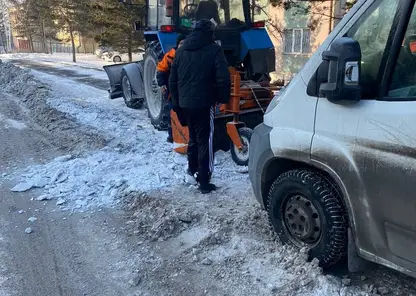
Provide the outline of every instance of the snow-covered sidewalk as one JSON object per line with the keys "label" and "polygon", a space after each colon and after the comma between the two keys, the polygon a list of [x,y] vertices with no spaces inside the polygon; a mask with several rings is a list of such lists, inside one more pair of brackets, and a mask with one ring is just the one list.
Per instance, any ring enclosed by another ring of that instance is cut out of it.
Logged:
{"label": "snow-covered sidewalk", "polygon": [[1,54],[0,59],[8,60],[9,59],[22,59],[40,61],[47,62],[69,66],[82,67],[88,69],[95,69],[102,70],[102,66],[114,64],[97,57],[96,55],[90,54],[77,54],[77,61],[75,64],[72,60],[72,53],[56,53],[52,54],[32,53],[17,53],[13,54]]}
{"label": "snow-covered sidewalk", "polygon": [[109,80],[103,68],[106,65],[111,65],[114,63],[107,62],[93,55],[89,54],[85,55],[80,53],[77,57],[77,63],[72,62],[72,55],[68,54],[55,54],[51,55],[45,54],[2,54],[0,58],[3,62],[7,62],[11,61],[26,64],[29,68],[32,66],[39,66],[45,69],[69,70],[76,75],[86,77],[103,80]]}

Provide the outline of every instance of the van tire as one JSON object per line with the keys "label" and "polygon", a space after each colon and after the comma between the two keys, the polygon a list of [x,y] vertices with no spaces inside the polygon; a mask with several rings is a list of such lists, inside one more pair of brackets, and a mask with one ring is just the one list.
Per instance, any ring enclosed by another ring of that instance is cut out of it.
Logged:
{"label": "van tire", "polygon": [[348,230],[347,215],[339,193],[322,174],[308,170],[302,169],[296,169],[284,173],[275,180],[270,189],[267,202],[267,209],[269,222],[283,243],[292,245],[298,248],[307,247],[309,250],[309,259],[318,258],[321,267],[326,268],[336,264],[346,256],[348,243]]}

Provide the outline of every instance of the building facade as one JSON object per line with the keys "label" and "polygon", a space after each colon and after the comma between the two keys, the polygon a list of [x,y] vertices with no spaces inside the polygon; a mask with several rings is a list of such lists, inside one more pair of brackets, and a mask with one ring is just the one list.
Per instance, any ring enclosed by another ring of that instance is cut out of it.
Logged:
{"label": "building facade", "polygon": [[294,7],[287,9],[281,6],[275,7],[269,6],[269,21],[268,30],[275,46],[276,58],[276,72],[271,76],[275,79],[288,81],[299,71],[310,57],[326,38],[345,13],[345,0],[329,0],[316,2],[301,1]]}

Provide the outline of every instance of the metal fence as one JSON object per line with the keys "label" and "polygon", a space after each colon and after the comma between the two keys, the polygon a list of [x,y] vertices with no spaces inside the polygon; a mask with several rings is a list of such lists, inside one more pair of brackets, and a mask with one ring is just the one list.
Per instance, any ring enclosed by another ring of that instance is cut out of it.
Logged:
{"label": "metal fence", "polygon": [[[65,44],[54,42],[46,42],[46,51],[49,53],[72,53],[72,48],[71,44]],[[15,49],[19,52],[31,52],[30,45],[28,40],[18,40],[17,44]],[[38,41],[33,41],[33,52],[38,53],[45,53],[44,47],[42,42]],[[94,53],[94,46],[92,45],[84,47],[77,48],[78,53]]]}

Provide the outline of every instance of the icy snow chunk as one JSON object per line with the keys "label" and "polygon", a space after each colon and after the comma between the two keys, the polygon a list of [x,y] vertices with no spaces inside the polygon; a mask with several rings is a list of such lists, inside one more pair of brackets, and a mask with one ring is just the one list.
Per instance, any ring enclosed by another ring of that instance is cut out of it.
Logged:
{"label": "icy snow chunk", "polygon": [[18,212],[19,214],[23,214],[25,212],[23,210],[19,210]]}
{"label": "icy snow chunk", "polygon": [[36,201],[40,201],[49,200],[53,198],[47,195],[41,195],[39,197],[35,198]]}
{"label": "icy snow chunk", "polygon": [[211,265],[213,263],[211,259],[207,258],[204,259],[200,262],[204,265]]}
{"label": "icy snow chunk", "polygon": [[7,175],[7,173],[3,173],[2,176],[4,179]]}
{"label": "icy snow chunk", "polygon": [[56,183],[62,183],[66,181],[68,179],[68,175],[66,174],[61,174],[56,181]]}
{"label": "icy snow chunk", "polygon": [[32,228],[28,227],[30,228],[26,228],[25,231],[26,234],[29,234],[33,232]]}
{"label": "icy snow chunk", "polygon": [[39,176],[35,178],[33,182],[33,187],[40,188],[42,188],[46,186],[48,182],[47,179],[44,178],[40,176]]}
{"label": "icy snow chunk", "polygon": [[121,187],[126,181],[127,180],[121,179],[117,179],[114,183],[114,187],[117,188]]}
{"label": "icy snow chunk", "polygon": [[61,198],[59,198],[56,203],[56,205],[62,205],[67,201],[65,199]]}
{"label": "icy snow chunk", "polygon": [[130,278],[129,284],[132,286],[138,286],[140,283],[142,279],[139,275],[134,276],[131,280]]}
{"label": "icy snow chunk", "polygon": [[23,130],[27,128],[27,125],[25,123],[21,122],[11,119],[6,119],[5,122],[6,122],[5,127],[8,128],[12,128],[20,130]]}
{"label": "icy snow chunk", "polygon": [[35,217],[30,217],[28,220],[28,221],[33,223],[34,222],[38,219]]}
{"label": "icy snow chunk", "polygon": [[13,192],[24,192],[29,190],[33,188],[34,186],[32,182],[23,182],[18,184],[10,190]]}
{"label": "icy snow chunk", "polygon": [[51,184],[55,183],[58,179],[63,173],[64,172],[60,169],[58,169],[51,179],[50,181],[50,185]]}
{"label": "icy snow chunk", "polygon": [[60,156],[55,158],[54,161],[59,162],[64,162],[68,161],[72,159],[72,155],[63,155],[65,156]]}
{"label": "icy snow chunk", "polygon": [[183,165],[187,164],[187,159],[186,157],[179,154],[176,154],[173,159],[174,163],[179,165]]}
{"label": "icy snow chunk", "polygon": [[77,200],[76,201],[76,205],[77,205],[81,207],[85,206],[89,203],[88,202],[84,200],[79,199]]}

